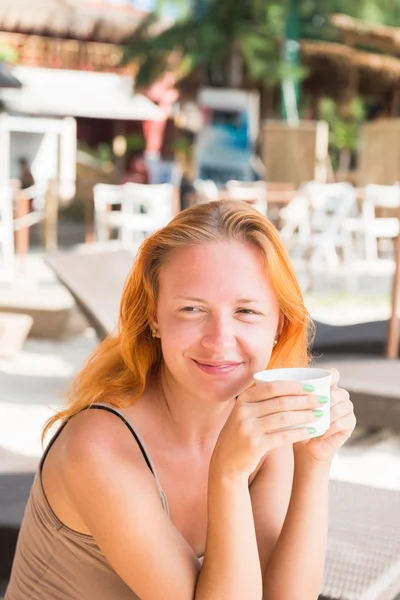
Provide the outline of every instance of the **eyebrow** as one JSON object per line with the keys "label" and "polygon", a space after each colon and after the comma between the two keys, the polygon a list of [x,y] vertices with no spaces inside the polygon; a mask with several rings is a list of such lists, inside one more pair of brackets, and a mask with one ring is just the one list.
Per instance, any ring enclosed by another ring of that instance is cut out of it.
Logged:
{"label": "eyebrow", "polygon": [[[196,297],[195,297],[178,296],[177,299],[180,299],[192,301],[204,303],[207,303],[207,300],[202,298]],[[254,303],[260,300],[243,298],[237,300],[237,303],[244,304]]]}

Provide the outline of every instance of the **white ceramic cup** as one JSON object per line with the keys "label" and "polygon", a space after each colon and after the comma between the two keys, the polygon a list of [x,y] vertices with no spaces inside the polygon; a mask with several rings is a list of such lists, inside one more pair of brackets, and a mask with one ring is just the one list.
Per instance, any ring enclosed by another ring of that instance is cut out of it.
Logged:
{"label": "white ceramic cup", "polygon": [[316,368],[284,368],[278,369],[264,370],[253,375],[256,385],[264,382],[281,381],[297,381],[314,386],[314,391],[308,392],[320,396],[328,397],[328,402],[320,404],[318,408],[323,411],[323,416],[317,421],[289,427],[287,429],[295,429],[305,427],[317,429],[313,436],[320,436],[328,430],[330,425],[330,388],[332,373],[327,370]]}

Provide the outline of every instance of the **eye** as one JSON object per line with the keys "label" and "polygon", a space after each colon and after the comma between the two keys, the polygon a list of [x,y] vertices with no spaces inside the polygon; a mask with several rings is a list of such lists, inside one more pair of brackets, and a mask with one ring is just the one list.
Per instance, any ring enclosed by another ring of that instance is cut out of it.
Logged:
{"label": "eye", "polygon": [[240,309],[237,311],[243,314],[250,315],[259,315],[261,314],[257,312],[250,309]]}
{"label": "eye", "polygon": [[197,307],[189,306],[187,306],[179,309],[180,312],[195,312],[201,310]]}

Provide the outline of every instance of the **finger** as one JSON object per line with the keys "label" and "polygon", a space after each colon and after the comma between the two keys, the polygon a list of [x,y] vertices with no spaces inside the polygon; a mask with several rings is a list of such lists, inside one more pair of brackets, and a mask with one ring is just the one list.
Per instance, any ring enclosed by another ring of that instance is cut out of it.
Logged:
{"label": "finger", "polygon": [[238,396],[238,401],[248,403],[257,402],[277,397],[286,396],[298,396],[310,394],[315,390],[311,384],[305,384],[301,382],[293,381],[275,381],[271,382],[267,382],[257,383],[257,385],[248,389]]}
{"label": "finger", "polygon": [[350,396],[349,392],[348,391],[337,387],[330,390],[330,403],[331,407],[343,402],[349,402]]}
{"label": "finger", "polygon": [[330,368],[326,368],[326,370],[330,371],[332,374],[330,386],[332,388],[336,388],[340,378],[340,374],[338,370],[334,368],[328,367]]}
{"label": "finger", "polygon": [[265,434],[265,453],[275,448],[280,447],[287,444],[292,444],[309,439],[315,435],[314,432],[310,433],[309,428],[297,428],[299,429],[286,430],[275,432]]}
{"label": "finger", "polygon": [[242,409],[246,411],[246,414],[256,418],[260,418],[277,413],[286,413],[292,411],[300,411],[310,409],[320,409],[327,405],[328,402],[327,397],[313,394],[307,394],[309,395],[295,396],[283,396],[251,403],[245,403],[238,406],[239,410]]}
{"label": "finger", "polygon": [[342,434],[349,437],[351,433],[354,429],[356,425],[356,418],[354,413],[350,413],[332,423],[328,431],[323,434],[320,438],[321,440],[329,438],[334,435],[338,434]]}
{"label": "finger", "polygon": [[331,406],[330,413],[330,420],[331,424],[343,417],[349,414],[354,413],[354,408],[352,402],[349,400],[335,404],[334,406]]}
{"label": "finger", "polygon": [[314,414],[313,410],[305,410],[299,411],[282,412],[269,415],[262,417],[257,420],[257,426],[261,431],[263,433],[267,433],[290,428],[294,426],[303,425],[310,423],[315,423],[319,421],[322,415],[320,414]]}

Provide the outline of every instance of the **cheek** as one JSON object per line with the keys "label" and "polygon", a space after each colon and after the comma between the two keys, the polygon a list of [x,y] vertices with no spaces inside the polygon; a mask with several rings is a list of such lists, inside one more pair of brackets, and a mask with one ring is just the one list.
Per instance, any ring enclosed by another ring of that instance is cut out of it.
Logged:
{"label": "cheek", "polygon": [[276,332],[276,328],[270,327],[254,327],[254,329],[249,330],[246,336],[242,338],[243,347],[246,352],[251,358],[253,363],[259,370],[263,370],[268,363],[272,354]]}
{"label": "cheek", "polygon": [[163,322],[160,332],[162,348],[164,354],[181,353],[197,342],[200,335],[200,328],[193,323],[183,322],[177,319],[170,319]]}

